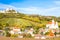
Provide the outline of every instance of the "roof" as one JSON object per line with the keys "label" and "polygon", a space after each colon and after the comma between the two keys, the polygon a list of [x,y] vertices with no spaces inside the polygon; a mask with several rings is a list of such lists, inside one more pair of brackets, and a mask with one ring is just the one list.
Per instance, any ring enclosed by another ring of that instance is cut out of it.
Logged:
{"label": "roof", "polygon": [[[52,22],[48,22],[48,24],[52,24]],[[53,23],[56,24],[56,22]]]}
{"label": "roof", "polygon": [[14,27],[14,29],[21,29],[18,27]]}

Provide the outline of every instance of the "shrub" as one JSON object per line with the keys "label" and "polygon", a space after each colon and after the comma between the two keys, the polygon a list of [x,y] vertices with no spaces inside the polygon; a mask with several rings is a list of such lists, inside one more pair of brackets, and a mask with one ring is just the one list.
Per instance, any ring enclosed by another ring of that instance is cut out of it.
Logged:
{"label": "shrub", "polygon": [[48,35],[49,33],[50,32],[46,32],[45,35]]}
{"label": "shrub", "polygon": [[31,38],[32,37],[31,34],[23,34],[23,37]]}
{"label": "shrub", "polygon": [[18,34],[11,34],[11,37],[18,37]]}

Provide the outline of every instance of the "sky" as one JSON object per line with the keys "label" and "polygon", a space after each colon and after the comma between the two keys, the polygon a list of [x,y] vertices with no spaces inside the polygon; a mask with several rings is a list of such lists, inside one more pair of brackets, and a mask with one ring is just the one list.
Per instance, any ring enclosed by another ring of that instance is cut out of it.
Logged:
{"label": "sky", "polygon": [[0,10],[5,10],[3,9],[11,8],[15,9],[15,10],[25,14],[32,14],[36,15],[34,14],[39,15],[52,16],[60,16],[60,0],[0,0]]}

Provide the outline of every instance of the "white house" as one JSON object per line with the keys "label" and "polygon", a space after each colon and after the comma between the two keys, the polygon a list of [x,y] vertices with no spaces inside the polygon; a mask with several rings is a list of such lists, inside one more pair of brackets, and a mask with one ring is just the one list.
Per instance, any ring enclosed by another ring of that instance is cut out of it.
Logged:
{"label": "white house", "polygon": [[9,32],[12,34],[21,34],[22,32],[21,33],[20,28],[16,27],[12,27],[14,28]]}
{"label": "white house", "polygon": [[46,28],[51,29],[58,29],[58,22],[55,22],[53,19],[52,22],[48,22],[48,25],[47,23]]}
{"label": "white house", "polygon": [[33,35],[34,29],[32,28],[30,28],[30,31],[29,29],[27,33],[31,34],[31,36],[34,36],[34,33]]}

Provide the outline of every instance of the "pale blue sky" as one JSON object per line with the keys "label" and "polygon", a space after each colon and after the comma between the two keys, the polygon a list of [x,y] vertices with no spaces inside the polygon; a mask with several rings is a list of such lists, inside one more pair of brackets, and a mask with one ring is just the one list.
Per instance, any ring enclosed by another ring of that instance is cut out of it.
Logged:
{"label": "pale blue sky", "polygon": [[0,9],[12,8],[20,12],[27,14],[34,14],[43,15],[50,16],[48,15],[55,16],[60,16],[60,0],[0,0]]}

